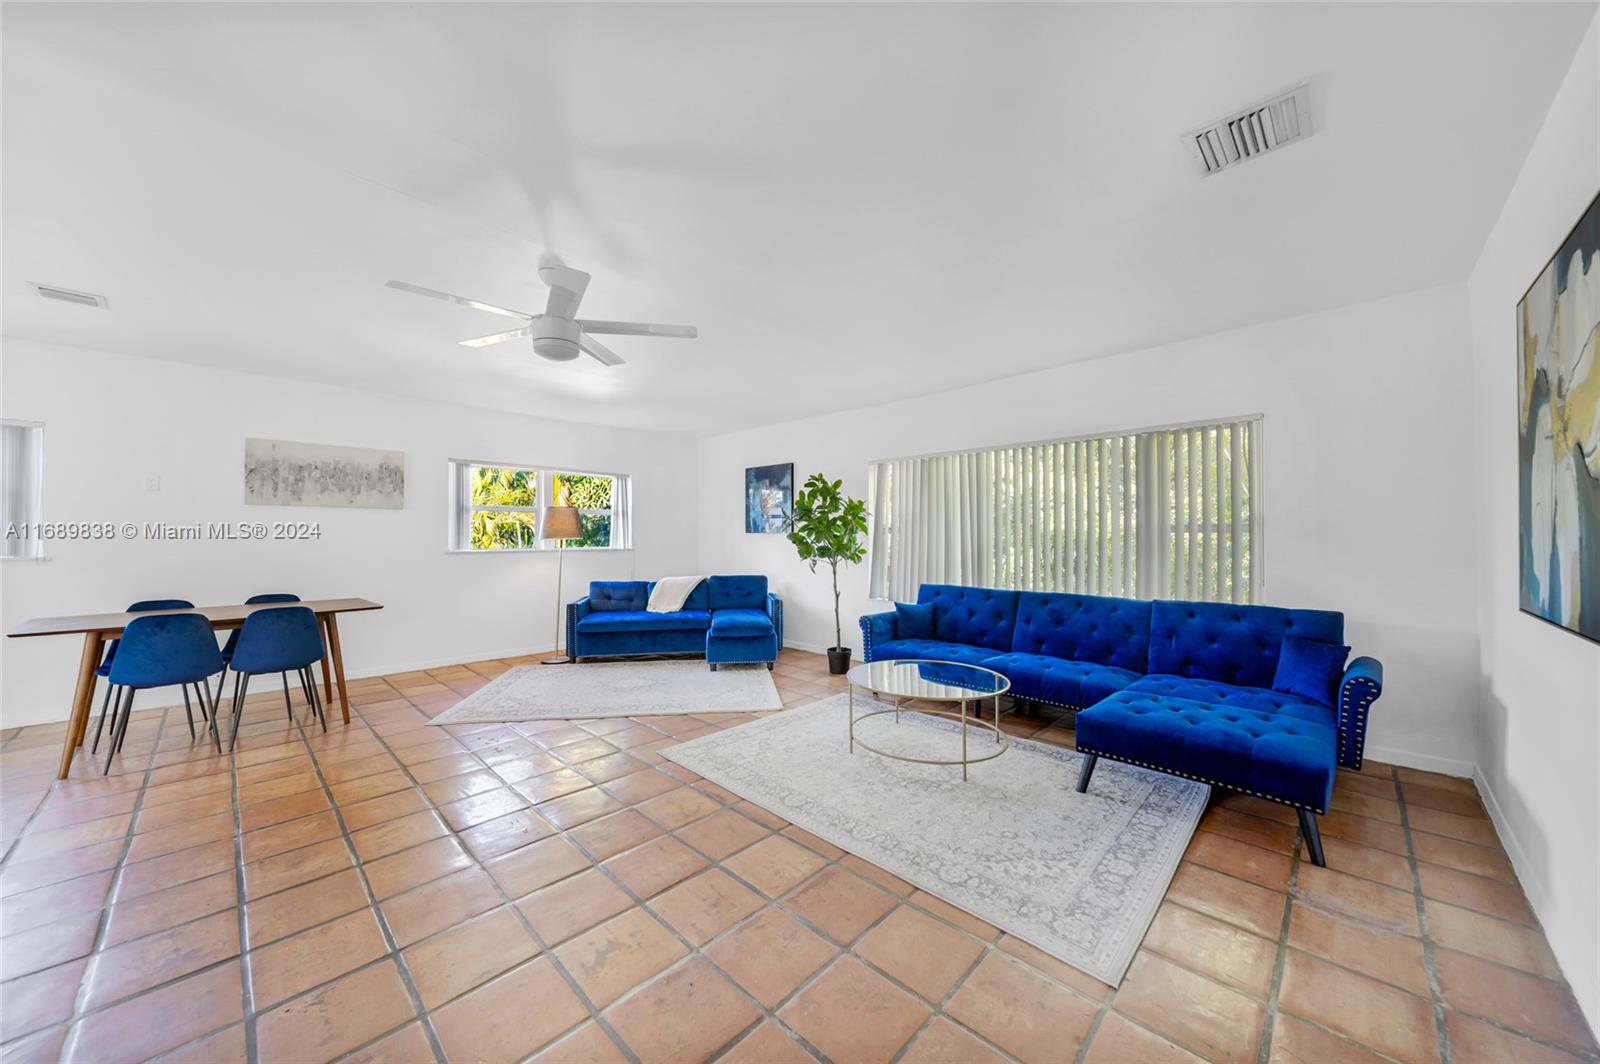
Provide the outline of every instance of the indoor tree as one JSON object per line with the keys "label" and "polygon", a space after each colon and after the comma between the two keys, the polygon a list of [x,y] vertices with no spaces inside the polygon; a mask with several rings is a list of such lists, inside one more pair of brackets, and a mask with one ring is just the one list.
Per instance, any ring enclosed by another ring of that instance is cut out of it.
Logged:
{"label": "indoor tree", "polygon": [[863,501],[845,496],[840,479],[831,481],[822,474],[812,474],[795,495],[789,517],[787,538],[795,547],[800,558],[815,572],[819,562],[828,564],[831,570],[836,634],[835,644],[829,651],[830,671],[836,674],[847,672],[851,650],[843,645],[839,605],[838,569],[841,562],[859,563],[865,555],[865,538],[868,532],[867,515]]}

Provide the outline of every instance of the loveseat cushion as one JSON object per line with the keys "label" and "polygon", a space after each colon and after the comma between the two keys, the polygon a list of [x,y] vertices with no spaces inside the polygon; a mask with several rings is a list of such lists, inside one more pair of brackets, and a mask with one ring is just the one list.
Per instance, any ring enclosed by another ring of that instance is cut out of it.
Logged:
{"label": "loveseat cushion", "polygon": [[975,665],[984,665],[987,660],[995,656],[992,650],[960,643],[949,642],[936,639],[898,639],[873,644],[873,660],[898,659],[917,659],[937,661],[952,661]]}
{"label": "loveseat cushion", "polygon": [[772,620],[764,610],[733,608],[714,611],[711,615],[710,633],[715,637],[770,636],[775,630]]}
{"label": "loveseat cushion", "polygon": [[1127,689],[1137,693],[1181,699],[1270,713],[1280,713],[1292,718],[1336,726],[1335,713],[1331,708],[1296,695],[1265,688],[1248,687],[1209,680],[1159,674],[1137,678]]}
{"label": "loveseat cushion", "polygon": [[1009,653],[987,658],[980,664],[1005,675],[1011,682],[1011,695],[1026,699],[1037,699],[1075,708],[1091,706],[1139,679],[1140,674],[1129,670],[1092,662],[1072,661],[1040,654]]}
{"label": "loveseat cushion", "polygon": [[594,581],[590,583],[589,600],[589,609],[594,612],[627,611],[644,611],[647,605],[651,585],[645,581]]}
{"label": "loveseat cushion", "polygon": [[767,578],[763,575],[734,575],[720,576],[714,575],[709,578],[710,592],[710,609],[714,611],[725,609],[749,609],[764,610],[767,596]]}
{"label": "loveseat cushion", "polygon": [[1283,642],[1272,688],[1277,691],[1301,696],[1324,705],[1333,706],[1351,648],[1347,645],[1328,643],[1286,635]]}
{"label": "loveseat cushion", "polygon": [[1343,615],[1337,612],[1252,605],[1157,600],[1152,604],[1150,650],[1146,672],[1221,681],[1244,686],[1270,688],[1273,682],[1284,637],[1290,635],[1342,644]]}
{"label": "loveseat cushion", "polygon": [[711,626],[712,614],[703,610],[685,610],[662,613],[655,613],[639,610],[591,612],[578,621],[577,628],[578,632],[596,634],[641,631],[705,630]]}
{"label": "loveseat cushion", "polygon": [[934,605],[934,640],[987,648],[994,652],[1006,652],[1012,649],[1012,637],[1017,608],[1018,591],[951,585],[924,584],[919,588],[918,603]]}
{"label": "loveseat cushion", "polygon": [[895,630],[897,638],[914,639],[930,639],[934,637],[934,606],[930,603],[915,604],[894,602]]}
{"label": "loveseat cushion", "polygon": [[1331,794],[1335,775],[1336,736],[1334,727],[1285,715],[1135,691],[1130,687],[1079,713],[1075,724],[1078,751],[1102,754],[1325,813]]}
{"label": "loveseat cushion", "polygon": [[1150,601],[1100,596],[1047,592],[1020,592],[1011,651],[1114,666],[1142,674],[1148,662],[1151,609]]}

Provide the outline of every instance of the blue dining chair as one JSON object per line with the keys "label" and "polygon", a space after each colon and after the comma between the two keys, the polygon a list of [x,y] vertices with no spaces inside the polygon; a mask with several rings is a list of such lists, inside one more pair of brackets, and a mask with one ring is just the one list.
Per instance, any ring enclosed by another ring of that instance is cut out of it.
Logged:
{"label": "blue dining chair", "polygon": [[[299,596],[289,593],[267,593],[251,596],[245,600],[245,605],[280,603],[297,603],[301,601]],[[225,663],[231,661],[239,639],[239,629],[233,629],[229,634],[221,652]],[[292,705],[289,692],[287,672],[283,676],[285,704],[289,719],[293,720]],[[216,696],[220,701],[221,691],[220,685]],[[309,704],[309,693],[307,699]]]}
{"label": "blue dining chair", "polygon": [[[109,683],[124,690],[114,710],[105,774],[124,741],[136,691],[158,687],[196,685],[198,690],[209,692],[209,679],[224,668],[210,621],[199,613],[179,613],[136,618],[125,627],[108,677]],[[220,753],[220,736],[216,724],[216,703],[213,699],[208,718]]]}
{"label": "blue dining chair", "polygon": [[252,612],[243,623],[230,661],[223,667],[232,669],[236,676],[232,707],[232,721],[229,750],[233,750],[251,676],[297,671],[308,697],[308,704],[326,732],[326,718],[309,668],[324,656],[324,646],[319,624],[313,610],[303,606],[285,606]]}
{"label": "blue dining chair", "polygon": [[[119,640],[113,639],[108,646],[103,660],[96,670],[96,677],[107,678],[106,692],[90,753],[96,753],[105,724],[108,710],[114,697],[115,685],[108,682],[112,664],[118,649]],[[193,603],[179,599],[141,600],[130,605],[126,611],[131,613],[194,608]],[[189,686],[184,684],[183,691],[191,739],[196,737],[189,694]],[[202,712],[205,713],[206,700],[201,698]]]}

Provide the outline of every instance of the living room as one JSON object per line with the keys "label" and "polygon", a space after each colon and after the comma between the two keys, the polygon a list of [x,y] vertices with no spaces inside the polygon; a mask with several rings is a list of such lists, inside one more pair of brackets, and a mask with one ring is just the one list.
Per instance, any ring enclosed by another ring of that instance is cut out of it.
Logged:
{"label": "living room", "polygon": [[1583,604],[1598,600],[1593,251],[1600,220],[1600,31],[1594,3],[1359,5],[134,5],[7,5],[0,17],[4,96],[3,560],[0,576],[0,1052],[5,1060],[1600,1060],[1600,624]]}

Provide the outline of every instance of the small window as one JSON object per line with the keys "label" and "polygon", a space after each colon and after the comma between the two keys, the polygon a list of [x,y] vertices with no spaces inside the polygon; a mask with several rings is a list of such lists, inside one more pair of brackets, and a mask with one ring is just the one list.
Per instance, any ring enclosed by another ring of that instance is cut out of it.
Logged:
{"label": "small window", "polygon": [[[628,477],[621,475],[544,469],[506,464],[457,461],[451,462],[451,491],[454,505],[449,549],[460,551],[578,549],[618,549],[628,547]],[[582,536],[557,542],[541,539],[548,507],[568,505],[577,509]]]}
{"label": "small window", "polygon": [[29,560],[41,558],[43,554],[38,524],[42,519],[43,425],[38,423],[7,420],[0,422],[0,535],[0,558]]}

